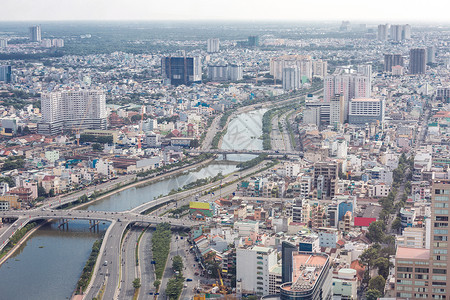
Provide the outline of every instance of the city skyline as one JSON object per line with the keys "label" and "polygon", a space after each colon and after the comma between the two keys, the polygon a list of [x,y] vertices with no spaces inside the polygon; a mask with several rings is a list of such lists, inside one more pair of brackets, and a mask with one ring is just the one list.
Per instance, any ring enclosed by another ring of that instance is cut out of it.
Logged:
{"label": "city skyline", "polygon": [[[338,2],[327,0],[306,3],[292,0],[283,0],[276,5],[266,0],[261,1],[251,0],[243,2],[235,0],[227,1],[226,7],[217,6],[212,7],[210,2],[205,0],[182,1],[176,0],[155,3],[139,0],[134,0],[126,2],[116,0],[110,1],[101,0],[93,2],[85,0],[77,1],[67,1],[62,5],[60,1],[52,0],[45,0],[37,2],[28,0],[21,0],[2,4],[3,21],[27,21],[94,20],[104,21],[108,20],[129,21],[137,20],[142,21],[208,20],[231,21],[331,21],[348,20],[356,22],[396,22],[435,23],[440,22],[449,23],[447,13],[450,8],[450,3],[440,0],[429,1],[426,6],[416,1],[406,3],[402,1],[394,2],[385,0],[374,2],[364,2],[353,0],[349,0]],[[404,15],[405,5],[408,5],[408,11]],[[318,12],[304,14],[304,11]],[[52,7],[51,11],[47,7]]]}

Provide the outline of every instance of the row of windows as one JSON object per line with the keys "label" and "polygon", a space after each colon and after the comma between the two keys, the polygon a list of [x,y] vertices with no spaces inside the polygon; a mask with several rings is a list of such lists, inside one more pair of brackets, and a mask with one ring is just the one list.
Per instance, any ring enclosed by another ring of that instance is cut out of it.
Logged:
{"label": "row of windows", "polygon": [[436,208],[448,208],[448,203],[443,203],[435,202],[434,205]]}
{"label": "row of windows", "polygon": [[448,196],[435,196],[434,200],[437,201],[448,201],[449,197],[448,199]]}
{"label": "row of windows", "polygon": [[450,194],[450,190],[440,189],[436,189],[434,193],[435,194],[441,194],[446,195]]}
{"label": "row of windows", "polygon": [[449,211],[444,209],[436,209],[435,211],[435,215],[436,214],[448,215]]}

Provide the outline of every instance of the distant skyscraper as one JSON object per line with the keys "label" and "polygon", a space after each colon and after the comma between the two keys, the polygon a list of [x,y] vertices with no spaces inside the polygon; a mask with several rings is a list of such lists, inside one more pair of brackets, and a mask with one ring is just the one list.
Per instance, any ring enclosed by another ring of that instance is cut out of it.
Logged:
{"label": "distant skyscraper", "polygon": [[410,50],[410,54],[409,71],[410,74],[425,74],[426,68],[426,49],[422,48],[416,48]]}
{"label": "distant skyscraper", "polygon": [[288,91],[292,90],[296,90],[300,89],[301,85],[301,81],[299,69],[298,67],[289,67],[287,68],[283,68],[283,74],[282,79],[283,89]]}
{"label": "distant skyscraper", "polygon": [[397,66],[404,66],[403,60],[403,56],[400,54],[384,54],[384,71],[387,72],[392,72],[392,67]]}
{"label": "distant skyscraper", "polygon": [[200,57],[187,57],[162,57],[162,71],[163,79],[166,84],[179,85],[189,85],[196,82],[201,82],[202,76],[202,70],[201,61]]}
{"label": "distant skyscraper", "polygon": [[10,65],[4,65],[0,66],[0,81],[2,81],[8,83],[12,82],[12,69]]}
{"label": "distant skyscraper", "polygon": [[327,62],[320,60],[316,61],[315,70],[321,74],[315,74],[313,71],[314,62],[310,55],[283,55],[285,56],[276,57],[272,58],[270,62],[270,73],[274,78],[278,80],[282,80],[282,73],[284,68],[288,68],[297,67],[299,70],[300,78],[305,78],[311,80],[313,75],[322,76],[326,75],[327,69]]}
{"label": "distant skyscraper", "polygon": [[61,91],[46,93],[42,93],[41,98],[42,122],[38,122],[38,133],[52,135],[61,133],[64,130],[91,129],[106,129],[106,119],[107,115],[106,108],[106,97],[104,92],[99,90],[80,90],[78,91]]}
{"label": "distant skyscraper", "polygon": [[341,125],[345,122],[345,118],[344,114],[345,110],[344,104],[345,106],[344,96],[341,94],[337,94],[331,99],[330,106],[330,125],[334,126]]}
{"label": "distant skyscraper", "polygon": [[435,57],[436,51],[434,46],[431,46],[427,48],[427,63],[435,63]]}
{"label": "distant skyscraper", "polygon": [[7,40],[5,39],[0,39],[0,48],[6,48],[7,46]]}
{"label": "distant skyscraper", "polygon": [[391,25],[390,30],[390,39],[396,41],[400,41],[402,40],[403,30],[403,26],[401,25]]}
{"label": "distant skyscraper", "polygon": [[220,44],[219,39],[215,38],[216,39],[208,39],[207,42],[207,52],[210,53],[214,53],[219,52],[219,50]]}
{"label": "distant skyscraper", "polygon": [[233,64],[229,64],[227,65],[209,65],[208,68],[208,80],[213,81],[237,81],[242,79],[243,78],[243,74],[242,65]]}
{"label": "distant skyscraper", "polygon": [[249,36],[248,39],[248,46],[251,47],[258,47],[259,45],[259,36]]}
{"label": "distant skyscraper", "polygon": [[385,41],[387,40],[388,36],[388,31],[389,25],[387,24],[381,24],[379,25],[378,26],[378,40]]}
{"label": "distant skyscraper", "polygon": [[405,40],[411,39],[411,26],[408,24],[404,25],[403,26],[403,33],[402,38]]}
{"label": "distant skyscraper", "polygon": [[345,107],[344,113],[345,119],[347,119],[348,113],[348,104],[351,99],[356,98],[369,98],[371,94],[371,81],[369,76],[365,76],[361,74],[355,73],[346,73],[345,70],[337,70],[334,74],[326,76],[324,80],[324,101],[329,103],[336,94],[343,94],[345,103],[344,105]]}
{"label": "distant skyscraper", "polygon": [[31,41],[34,42],[40,42],[41,40],[41,29],[40,25],[36,25],[29,28],[30,38]]}

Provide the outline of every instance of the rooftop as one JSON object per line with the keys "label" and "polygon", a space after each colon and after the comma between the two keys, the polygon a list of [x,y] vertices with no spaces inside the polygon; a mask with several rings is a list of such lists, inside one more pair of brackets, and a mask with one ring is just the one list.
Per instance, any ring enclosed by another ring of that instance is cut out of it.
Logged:
{"label": "rooftop", "polygon": [[299,291],[304,291],[312,289],[319,278],[320,274],[326,263],[329,258],[325,255],[311,254],[307,254],[295,252],[293,254],[293,275],[292,284],[284,287],[286,290]]}
{"label": "rooftop", "polygon": [[397,247],[396,259],[411,259],[424,260],[428,260],[430,257],[430,250],[428,249],[413,248],[401,247]]}

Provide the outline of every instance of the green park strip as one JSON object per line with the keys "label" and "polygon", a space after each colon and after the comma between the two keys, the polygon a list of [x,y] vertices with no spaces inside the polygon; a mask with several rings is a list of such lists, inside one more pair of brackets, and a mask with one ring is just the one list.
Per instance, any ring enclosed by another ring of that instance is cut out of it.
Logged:
{"label": "green park strip", "polygon": [[92,277],[92,273],[94,269],[100,249],[103,239],[100,239],[95,241],[92,247],[91,253],[87,261],[80,277],[80,278],[77,283],[76,292],[77,294],[81,292],[81,293],[85,291]]}
{"label": "green park strip", "polygon": [[170,225],[166,223],[162,223],[157,225],[156,229],[152,237],[152,248],[153,258],[155,262],[155,275],[157,280],[161,280],[163,275],[166,264],[170,250],[171,234]]}
{"label": "green park strip", "polygon": [[137,243],[135,250],[136,264],[137,267],[139,264],[139,249],[140,241],[142,237],[145,232],[149,227],[148,225],[145,229],[143,229],[138,238]]}

